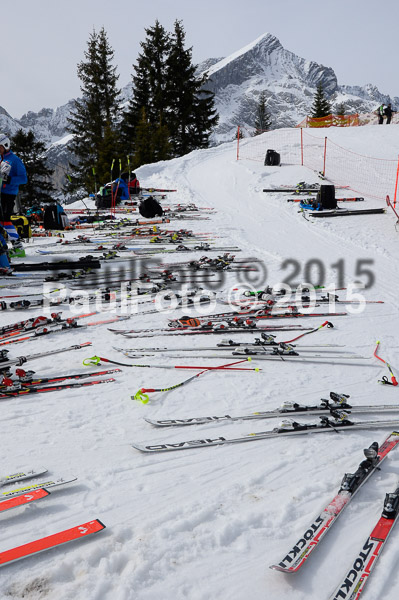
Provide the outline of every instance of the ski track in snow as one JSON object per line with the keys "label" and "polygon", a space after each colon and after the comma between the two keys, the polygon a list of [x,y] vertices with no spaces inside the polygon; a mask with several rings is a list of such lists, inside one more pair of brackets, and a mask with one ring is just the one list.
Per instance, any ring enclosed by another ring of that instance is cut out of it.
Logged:
{"label": "ski track in snow", "polygon": [[[320,259],[325,266],[325,284],[337,281],[333,264],[344,258],[346,284],[355,280],[358,259],[371,259],[376,284],[363,292],[366,299],[385,301],[384,305],[366,305],[363,313],[350,315],[350,305],[336,304],[336,310],[348,312],[346,317],[329,317],[335,326],[304,339],[303,344],[337,344],[369,358],[362,366],[329,364],[275,363],[255,359],[243,367],[259,366],[261,372],[211,372],[169,393],[151,394],[147,406],[130,399],[139,388],[171,386],[194,373],[182,370],[124,368],[113,375],[115,383],[0,401],[2,423],[1,470],[4,475],[21,468],[47,466],[46,478],[76,476],[78,481],[53,489],[50,498],[1,514],[0,552],[98,517],[108,528],[92,537],[0,569],[0,600],[275,600],[327,600],[381,513],[384,494],[395,489],[399,475],[399,457],[396,449],[348,507],[299,574],[286,576],[267,567],[280,559],[337,492],[344,473],[354,471],[363,457],[362,449],[385,438],[390,430],[362,431],[299,436],[155,455],[140,454],[130,443],[157,444],[223,436],[227,438],[273,429],[280,419],[211,423],[190,427],[155,429],[143,419],[184,418],[228,414],[232,416],[276,408],[286,399],[313,405],[332,391],[349,394],[354,404],[385,404],[397,402],[398,389],[376,383],[388,369],[372,357],[376,340],[381,340],[380,354],[393,365],[397,378],[398,324],[397,316],[398,240],[393,214],[306,221],[294,203],[286,203],[288,195],[262,193],[262,188],[318,181],[313,171],[297,166],[267,167],[251,161],[235,161],[235,142],[196,152],[184,157],[139,168],[138,175],[146,186],[177,188],[163,203],[190,203],[218,209],[203,221],[171,221],[170,226],[211,232],[218,246],[239,245],[238,260],[252,256],[263,260],[268,270],[267,284],[277,283],[289,274],[291,268],[282,269],[284,260],[291,257],[300,263],[299,283],[308,260]],[[97,354],[128,363],[212,365],[229,363],[235,359],[204,359],[191,352],[183,360],[164,353],[142,359],[129,359],[113,349],[157,346],[201,348],[231,336],[124,338],[108,330],[166,326],[168,314],[134,316],[128,321],[66,332],[9,347],[10,358],[92,340],[92,347],[26,363],[39,376],[102,370],[81,365],[83,359]],[[362,154],[373,154],[377,137],[383,157],[397,157],[397,125],[388,130],[371,127],[327,130],[335,142]],[[393,595],[399,591],[399,578],[395,573],[399,531],[394,531],[366,589],[365,599]],[[4,324],[41,314],[39,309],[1,313]],[[326,317],[272,322],[318,327]],[[34,250],[49,243],[47,238],[26,246],[29,260],[44,260]],[[164,262],[189,260],[192,254],[162,256]],[[237,275],[228,274],[222,288],[237,287]],[[276,332],[277,340],[289,340],[301,332]],[[381,206],[380,202],[366,198],[361,207]],[[254,333],[233,337],[239,341],[253,341]],[[316,422],[319,417],[310,415],[297,420]],[[360,415],[356,420],[367,420],[371,415]],[[213,313],[225,310],[219,303]],[[59,307],[65,317],[70,309]],[[336,292],[344,300],[347,291]],[[314,312],[328,308],[322,304]]]}

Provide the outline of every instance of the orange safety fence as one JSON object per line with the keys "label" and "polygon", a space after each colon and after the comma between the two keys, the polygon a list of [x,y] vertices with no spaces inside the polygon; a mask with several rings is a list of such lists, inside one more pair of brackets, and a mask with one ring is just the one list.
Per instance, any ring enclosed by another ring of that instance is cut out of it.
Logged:
{"label": "orange safety fence", "polygon": [[308,116],[300,123],[296,127],[300,128],[317,127],[329,127],[334,126],[338,127],[357,126],[359,125],[359,114],[341,115],[337,115],[331,114],[321,118],[313,118]]}
{"label": "orange safety fence", "polygon": [[[326,137],[313,135],[304,129],[290,128],[273,130],[254,137],[237,139],[237,160],[252,160],[264,163],[267,149],[272,149],[280,153],[282,165],[301,165],[309,168],[314,171],[323,173],[328,180],[334,184],[348,186],[351,190],[364,196],[385,200],[387,195],[391,196],[395,207],[397,199],[399,174],[399,159],[381,159],[362,155],[340,146]],[[243,135],[245,130],[241,129]]]}

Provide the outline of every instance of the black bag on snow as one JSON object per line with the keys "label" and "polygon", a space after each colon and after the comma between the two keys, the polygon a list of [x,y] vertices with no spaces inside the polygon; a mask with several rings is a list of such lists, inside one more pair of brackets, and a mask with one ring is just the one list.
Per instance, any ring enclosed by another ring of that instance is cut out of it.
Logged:
{"label": "black bag on snow", "polygon": [[113,198],[114,196],[115,204],[120,204],[120,197],[122,194],[122,189],[118,187],[115,191],[116,195],[116,199],[111,184],[106,184],[97,194],[95,202],[96,208],[101,209],[108,209],[112,207]]}
{"label": "black bag on snow", "polygon": [[337,201],[335,195],[335,186],[331,184],[322,184],[317,194],[317,200],[321,205],[322,209],[337,209]]}
{"label": "black bag on snow", "polygon": [[139,211],[141,215],[145,218],[153,218],[156,216],[163,216],[163,210],[160,204],[151,196],[149,197],[143,200],[139,205]]}
{"label": "black bag on snow", "polygon": [[59,203],[55,202],[55,203],[49,205],[45,208],[43,216],[43,225],[46,230],[63,230],[69,225],[69,221],[67,216],[63,208]]}
{"label": "black bag on snow", "polygon": [[266,166],[279,166],[280,164],[280,154],[275,151],[276,150],[268,149],[266,153],[264,164]]}

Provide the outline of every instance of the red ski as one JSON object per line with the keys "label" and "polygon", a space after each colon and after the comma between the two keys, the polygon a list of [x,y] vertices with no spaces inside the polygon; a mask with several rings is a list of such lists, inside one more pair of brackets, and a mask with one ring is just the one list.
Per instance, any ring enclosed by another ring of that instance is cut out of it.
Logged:
{"label": "red ski", "polygon": [[32,492],[3,501],[0,502],[0,512],[4,512],[4,511],[24,505],[33,501],[41,499],[47,497],[51,493],[44,489],[37,489]]}
{"label": "red ski", "polygon": [[353,562],[349,570],[346,574],[330,600],[358,600],[378,559],[382,552],[386,542],[399,516],[399,487],[392,493],[387,493],[384,502],[384,508],[381,516],[377,523]]}
{"label": "red ski", "polygon": [[121,372],[121,370],[116,368],[117,369],[111,369],[89,373],[83,373],[59,376],[38,378],[29,378],[29,375],[22,369],[16,369],[16,374],[20,379],[16,381],[4,377],[3,380],[0,384],[0,392],[8,385],[11,385],[15,383],[21,383],[23,387],[31,387],[44,384],[48,384],[59,383],[68,380],[76,380],[103,376],[113,374],[117,372]]}
{"label": "red ski", "polygon": [[0,553],[0,567],[16,561],[75,540],[81,539],[104,529],[105,525],[97,519],[83,524],[31,542]]}
{"label": "red ski", "polygon": [[29,394],[33,394],[56,391],[60,391],[66,389],[85,387],[93,385],[115,382],[115,379],[109,378],[110,379],[87,381],[81,383],[61,384],[53,386],[33,387],[22,387],[19,389],[6,389],[0,393],[0,399],[4,399],[12,397],[20,396],[24,396]]}
{"label": "red ski", "polygon": [[[318,546],[321,541],[364,483],[378,470],[380,465],[386,458],[390,451],[394,449],[399,443],[399,432],[393,431],[380,446],[375,443],[364,451],[367,460],[362,462],[355,473],[346,473],[342,481],[340,489],[333,499],[313,521],[298,540],[279,563],[271,565],[270,568],[285,573],[295,573],[301,569],[311,554]],[[351,596],[336,596],[340,598],[354,598]],[[375,453],[373,457],[373,446]]]}

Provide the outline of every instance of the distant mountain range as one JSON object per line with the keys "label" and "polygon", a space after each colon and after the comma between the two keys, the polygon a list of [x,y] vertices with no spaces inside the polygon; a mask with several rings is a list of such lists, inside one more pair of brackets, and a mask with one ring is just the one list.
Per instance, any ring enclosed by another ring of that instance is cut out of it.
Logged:
{"label": "distant mountain range", "polygon": [[[273,128],[295,126],[309,114],[317,85],[321,82],[334,110],[341,103],[345,104],[346,113],[367,113],[376,109],[379,104],[391,102],[395,108],[399,106],[399,98],[383,94],[372,84],[361,86],[339,85],[333,69],[299,57],[283,47],[278,39],[268,32],[250,44],[225,58],[209,58],[197,67],[198,75],[207,75],[209,79],[205,87],[215,93],[215,105],[220,117],[219,123],[212,137],[212,144],[233,140],[238,125],[250,131],[254,128],[255,115],[260,93],[264,91],[267,101],[267,109],[271,116]],[[73,106],[73,99],[57,109],[44,108],[37,113],[30,111],[20,119],[15,119],[0,106],[0,130],[13,134],[21,127],[25,130],[31,129],[39,139],[48,145],[49,160],[56,169],[55,184],[60,187],[68,157],[68,152],[65,147],[67,118]],[[122,89],[123,104],[131,97],[131,83]]]}

